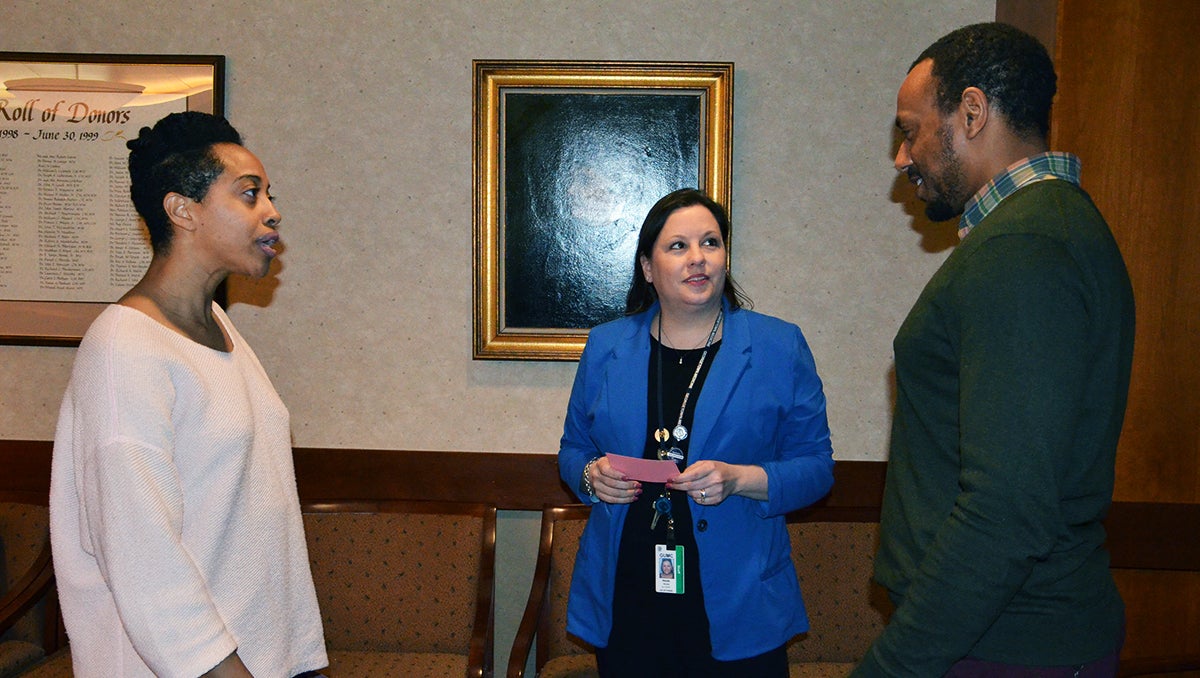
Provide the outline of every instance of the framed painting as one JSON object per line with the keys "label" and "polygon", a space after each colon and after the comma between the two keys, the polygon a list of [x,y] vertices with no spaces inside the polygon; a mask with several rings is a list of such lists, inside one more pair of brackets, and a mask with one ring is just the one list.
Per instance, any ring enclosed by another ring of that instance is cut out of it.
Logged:
{"label": "framed painting", "polygon": [[76,346],[96,315],[138,281],[147,268],[151,254],[148,238],[130,201],[126,142],[170,112],[193,110],[224,114],[225,65],[223,56],[139,55],[0,52],[0,344]]}
{"label": "framed painting", "polygon": [[633,271],[639,228],[650,207],[665,194],[683,187],[697,187],[728,208],[731,191],[733,64],[725,62],[529,61],[479,61],[474,61],[474,323],[474,358],[512,360],[578,360],[590,327],[621,316]]}

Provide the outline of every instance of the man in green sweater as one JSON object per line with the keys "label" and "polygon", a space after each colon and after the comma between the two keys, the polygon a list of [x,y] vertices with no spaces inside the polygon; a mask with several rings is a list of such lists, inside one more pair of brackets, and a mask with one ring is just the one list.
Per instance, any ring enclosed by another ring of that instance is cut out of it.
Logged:
{"label": "man in green sweater", "polygon": [[959,217],[960,244],[925,287],[894,339],[897,392],[875,578],[891,593],[896,612],[853,676],[1113,677],[1123,636],[1124,608],[1109,571],[1101,522],[1111,502],[1116,448],[1126,405],[1134,332],[1134,302],[1126,268],[1108,226],[1079,183],[1079,158],[1047,151],[1050,106],[1057,85],[1052,61],[1036,39],[1004,24],[979,24],[954,31],[933,44],[915,60],[898,94],[896,124],[903,137],[894,165],[909,177],[933,221]]}

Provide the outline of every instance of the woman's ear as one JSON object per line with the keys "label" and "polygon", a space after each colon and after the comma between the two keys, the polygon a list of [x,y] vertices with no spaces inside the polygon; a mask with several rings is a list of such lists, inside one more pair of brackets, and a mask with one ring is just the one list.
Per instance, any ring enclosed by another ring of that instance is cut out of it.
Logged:
{"label": "woman's ear", "polygon": [[164,210],[172,224],[188,231],[194,231],[196,227],[194,223],[192,209],[195,203],[192,199],[175,192],[169,192],[164,196],[163,203]]}
{"label": "woman's ear", "polygon": [[639,262],[642,268],[643,276],[648,284],[653,284],[650,261],[648,258],[643,255],[639,255]]}

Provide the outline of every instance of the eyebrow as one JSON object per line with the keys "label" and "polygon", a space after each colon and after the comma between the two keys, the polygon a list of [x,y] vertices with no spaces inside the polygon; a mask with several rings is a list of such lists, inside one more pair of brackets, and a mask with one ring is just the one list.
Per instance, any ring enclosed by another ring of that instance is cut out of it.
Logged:
{"label": "eyebrow", "polygon": [[261,176],[253,174],[246,174],[239,177],[238,180],[250,180],[257,186],[264,189],[269,193],[270,191],[271,185],[262,178]]}

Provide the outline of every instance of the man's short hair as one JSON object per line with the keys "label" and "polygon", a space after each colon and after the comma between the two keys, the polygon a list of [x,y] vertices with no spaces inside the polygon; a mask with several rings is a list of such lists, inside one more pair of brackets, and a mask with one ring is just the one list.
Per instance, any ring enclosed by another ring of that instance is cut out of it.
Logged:
{"label": "man's short hair", "polygon": [[925,49],[911,66],[932,58],[932,75],[937,85],[937,105],[943,115],[950,113],[960,105],[962,92],[969,87],[977,87],[986,95],[991,105],[1000,111],[1014,133],[1024,138],[1045,139],[1049,131],[1051,104],[1056,91],[1056,77],[1053,62],[1044,46],[1034,37],[1012,26],[1000,23],[981,23],[963,27],[944,36]]}

